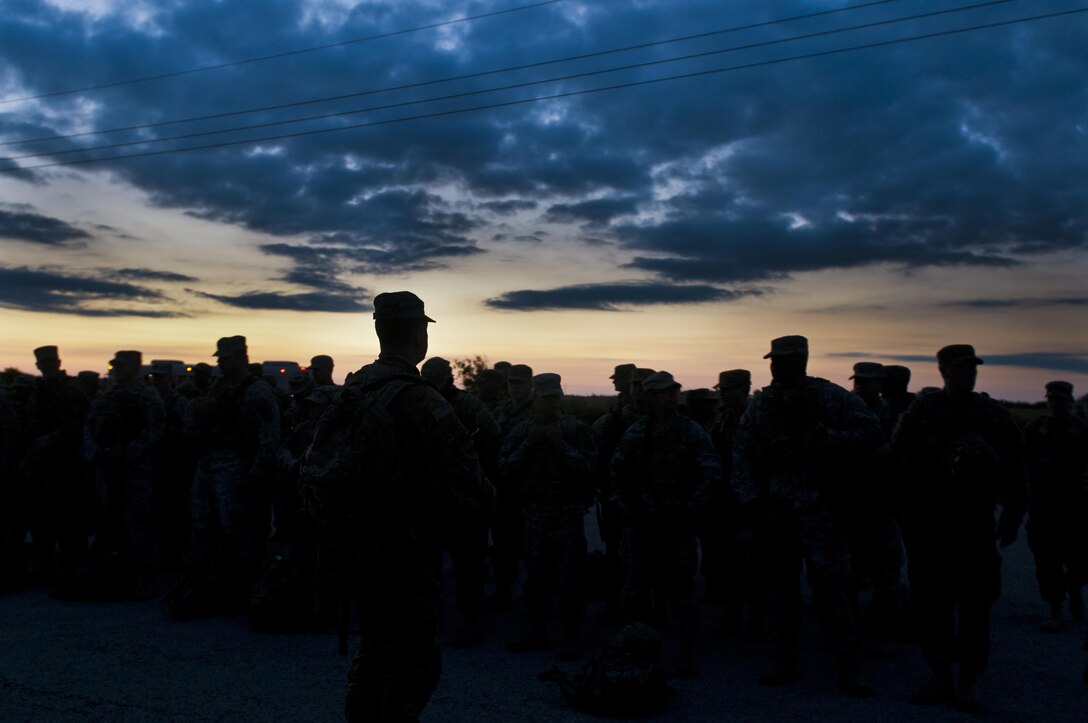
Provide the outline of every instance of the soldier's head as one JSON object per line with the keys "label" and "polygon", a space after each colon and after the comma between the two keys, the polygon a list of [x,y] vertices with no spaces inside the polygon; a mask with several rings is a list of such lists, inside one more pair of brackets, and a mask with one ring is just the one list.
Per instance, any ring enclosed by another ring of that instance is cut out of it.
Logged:
{"label": "soldier's head", "polygon": [[507,361],[500,361],[496,362],[491,368],[497,371],[503,375],[504,379],[508,376],[509,372],[513,365]]}
{"label": "soldier's head", "polygon": [[736,406],[746,401],[751,389],[751,374],[749,370],[743,369],[736,369],[719,372],[718,384],[714,388],[718,390],[718,396],[722,403],[728,406]]}
{"label": "soldier's head", "polygon": [[686,409],[686,413],[691,419],[704,426],[708,426],[714,417],[714,411],[718,401],[718,396],[710,389],[704,388],[688,389],[683,395],[684,400],[682,406]]}
{"label": "soldier's head", "polygon": [[636,368],[635,364],[628,363],[615,366],[614,371],[610,378],[613,382],[614,390],[621,394],[629,394],[632,374]]}
{"label": "soldier's head", "polygon": [[428,324],[435,321],[424,313],[424,302],[411,292],[407,291],[381,293],[373,300],[374,310],[373,316],[382,356],[392,356],[400,358],[413,365],[419,364],[426,356],[428,348]]}
{"label": "soldier's head", "polygon": [[869,362],[858,362],[853,367],[853,374],[850,378],[853,382],[853,392],[867,402],[872,402],[878,399],[882,390],[884,379],[884,367],[881,363]]}
{"label": "soldier's head", "polygon": [[452,368],[449,362],[443,358],[439,357],[432,357],[423,364],[420,371],[422,376],[433,384],[439,391],[443,391],[453,385],[453,377]]}
{"label": "soldier's head", "polygon": [[240,379],[249,375],[249,361],[246,337],[237,335],[229,337],[223,337],[218,340],[216,350],[212,353],[217,359],[217,363],[224,377]]}
{"label": "soldier's head", "polygon": [[667,416],[675,413],[680,402],[680,394],[681,386],[668,371],[658,371],[645,378],[641,384],[650,413],[657,417]]}
{"label": "soldier's head", "polygon": [[553,422],[559,413],[563,397],[563,392],[561,384],[561,375],[553,373],[540,373],[531,378],[531,388],[534,401],[534,411],[538,421],[545,424]]}
{"label": "soldier's head", "polygon": [[908,367],[900,365],[885,365],[884,370],[885,374],[882,392],[883,396],[887,398],[900,397],[906,394],[911,377],[911,371]]}
{"label": "soldier's head", "polygon": [[956,344],[943,347],[938,351],[937,356],[939,371],[944,382],[944,391],[950,395],[957,396],[968,394],[974,391],[977,379],[977,367],[985,362],[976,355],[973,346],[965,344]]}
{"label": "soldier's head", "polygon": [[334,366],[334,362],[331,356],[322,354],[312,357],[310,362],[309,369],[315,384],[319,386],[329,385],[333,384],[332,377]]}
{"label": "soldier's head", "polygon": [[497,402],[506,396],[506,377],[500,372],[493,369],[485,369],[477,374],[472,384],[471,391],[478,396],[480,400],[490,405]]}
{"label": "soldier's head", "polygon": [[127,350],[115,352],[114,358],[109,363],[110,375],[119,383],[131,383],[141,376],[142,356],[141,351]]}
{"label": "soldier's head", "polygon": [[58,347],[50,345],[36,348],[33,352],[35,357],[37,367],[44,378],[50,378],[60,374],[61,362],[59,355]]}
{"label": "soldier's head", "polygon": [[198,390],[206,391],[210,385],[213,371],[211,365],[201,362],[196,364],[192,367],[193,381]]}
{"label": "soldier's head", "polygon": [[87,371],[80,371],[77,375],[77,380],[83,388],[88,397],[93,399],[97,394],[99,390],[100,378],[100,374],[95,371],[85,370]]}
{"label": "soldier's head", "polygon": [[646,412],[647,396],[641,383],[656,371],[649,368],[640,368],[636,367],[631,373],[631,380],[629,389],[632,404],[637,412],[642,413]]}
{"label": "soldier's head", "polygon": [[800,383],[807,375],[808,347],[808,341],[806,337],[797,335],[778,337],[771,342],[771,350],[763,357],[771,360],[770,366],[773,382],[785,386],[794,386]]}
{"label": "soldier's head", "polygon": [[173,365],[170,361],[153,360],[151,364],[150,377],[152,386],[156,388],[159,392],[165,394],[170,392],[174,388],[173,379]]}
{"label": "soldier's head", "polygon": [[1073,415],[1075,404],[1074,389],[1071,383],[1063,381],[1052,381],[1046,384],[1046,401],[1049,411],[1056,417],[1067,418]]}
{"label": "soldier's head", "polygon": [[507,374],[507,390],[509,398],[516,403],[524,403],[533,398],[533,383],[534,375],[531,367],[524,364],[516,364],[511,366]]}

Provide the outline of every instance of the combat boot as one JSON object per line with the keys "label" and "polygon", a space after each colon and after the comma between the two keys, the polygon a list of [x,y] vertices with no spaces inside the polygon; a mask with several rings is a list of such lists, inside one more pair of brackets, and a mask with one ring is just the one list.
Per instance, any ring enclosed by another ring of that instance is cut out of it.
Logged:
{"label": "combat boot", "polygon": [[911,702],[916,705],[933,705],[951,701],[955,694],[954,682],[950,667],[942,665],[934,668],[929,679],[912,694]]}
{"label": "combat boot", "polygon": [[759,685],[771,687],[780,687],[797,681],[802,677],[793,645],[780,643],[775,645],[775,649],[770,668],[759,677]]}
{"label": "combat boot", "polygon": [[961,671],[953,702],[954,706],[959,710],[969,713],[979,713],[983,708],[982,699],[978,687],[978,679],[976,674]]}
{"label": "combat boot", "polygon": [[1065,627],[1065,623],[1063,611],[1063,601],[1058,600],[1050,603],[1051,610],[1049,619],[1043,622],[1040,626],[1040,630],[1044,632],[1051,633],[1061,632]]}

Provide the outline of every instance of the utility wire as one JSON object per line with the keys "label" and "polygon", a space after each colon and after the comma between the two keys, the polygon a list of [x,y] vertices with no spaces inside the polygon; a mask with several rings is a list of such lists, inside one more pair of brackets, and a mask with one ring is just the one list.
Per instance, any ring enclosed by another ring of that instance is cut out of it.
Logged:
{"label": "utility wire", "polygon": [[53,162],[24,167],[0,168],[0,173],[70,165],[159,156],[177,153],[253,144],[405,122],[515,106],[538,102],[644,86],[683,79],[687,79],[840,54],[862,50],[904,44],[921,40],[952,36],[975,31],[1015,25],[1034,21],[1074,15],[1088,12],[1088,7],[1074,9],[904,37],[900,38],[743,64],[588,89],[575,90],[543,96],[494,103],[349,125],[328,129],[319,129],[244,140],[238,140],[204,145],[95,158]]}
{"label": "utility wire", "polygon": [[660,40],[559,58],[406,84],[385,87],[338,95],[252,108],[108,129],[56,135],[12,141],[0,142],[0,147],[4,146],[40,142],[147,129],[184,123],[210,120],[340,100],[470,79],[570,62],[676,43],[733,33],[893,3],[902,0],[874,0],[821,11]]}
{"label": "utility wire", "polygon": [[273,127],[392,109],[469,97],[618,72],[783,44],[916,20],[1014,2],[1018,0],[991,0],[983,3],[854,25],[845,27],[714,50],[561,76],[451,94],[295,118],[207,131],[198,131],[170,136],[52,151],[46,151],[10,156],[3,160],[12,161],[35,157],[54,157],[78,153],[152,144]]}
{"label": "utility wire", "polygon": [[559,3],[565,0],[541,0],[541,1],[514,7],[417,26],[409,28],[305,48],[193,68],[82,87],[50,92],[34,95],[0,100],[0,104],[5,104],[104,89],[164,79],[287,57],[311,53],[323,50],[382,39],[507,14]]}

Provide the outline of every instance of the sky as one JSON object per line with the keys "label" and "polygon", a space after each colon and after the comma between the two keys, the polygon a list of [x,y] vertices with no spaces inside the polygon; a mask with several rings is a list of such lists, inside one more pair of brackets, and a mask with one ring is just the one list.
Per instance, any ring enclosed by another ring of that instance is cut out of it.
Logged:
{"label": "sky", "polygon": [[765,354],[773,337],[801,333],[810,339],[810,372],[847,386],[853,362],[903,363],[914,369],[913,388],[939,384],[934,353],[948,343],[971,343],[985,361],[978,387],[1002,399],[1041,400],[1045,382],[1064,378],[1088,393],[1088,173],[1088,0],[883,0],[600,0],[142,1],[0,0],[0,366],[33,371],[33,347],[57,343],[67,370],[104,370],[114,350],[139,348],[146,357],[210,362],[217,337],[245,334],[253,361],[334,356],[339,378],[377,356],[371,316],[374,295],[407,288],[422,297],[432,318],[430,353],[452,359],[480,355],[562,374],[568,393],[609,393],[612,366],[626,362],[671,371],[686,388],[711,387],[722,369],[749,368],[757,386],[770,382]]}

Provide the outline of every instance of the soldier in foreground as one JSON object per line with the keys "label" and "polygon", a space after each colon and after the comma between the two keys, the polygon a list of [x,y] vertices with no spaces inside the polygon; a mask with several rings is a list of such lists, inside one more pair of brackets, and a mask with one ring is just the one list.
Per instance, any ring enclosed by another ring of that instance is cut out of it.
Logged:
{"label": "soldier in foreground", "polygon": [[803,335],[774,338],[769,353],[772,383],[751,400],[734,437],[732,484],[744,515],[761,527],[764,535],[775,544],[768,553],[770,633],[775,648],[771,668],[759,678],[762,685],[777,686],[796,681],[800,676],[796,655],[797,638],[802,616],[800,589],[801,564],[804,560],[818,613],[838,655],[839,687],[851,697],[868,697],[872,691],[861,668],[860,634],[848,598],[849,549],[846,535],[837,518],[841,479],[848,460],[855,455],[871,453],[881,442],[880,423],[859,398],[829,381],[807,375],[808,341]]}
{"label": "soldier in foreground", "polygon": [[[416,367],[427,355],[429,318],[420,299],[410,292],[381,293],[374,300],[375,329],[381,349],[378,359],[352,375],[337,401],[318,425],[314,443],[301,464],[304,486],[322,478],[321,470],[332,470],[338,465],[328,455],[357,460],[345,483],[366,496],[356,509],[342,510],[351,529],[330,530],[340,540],[353,540],[349,568],[360,617],[361,645],[350,669],[346,705],[347,721],[416,721],[438,683],[442,661],[437,640],[440,611],[443,520],[469,514],[478,514],[490,504],[492,489],[480,470],[471,440],[446,399],[420,377]],[[351,433],[361,424],[378,433],[372,421],[379,417],[388,421],[380,427],[384,442]],[[340,432],[344,443],[358,449],[329,449],[323,442]]]}
{"label": "soldier in foreground", "polygon": [[[903,534],[911,573],[912,591],[918,610],[923,655],[932,670],[929,680],[915,691],[911,701],[919,705],[949,702],[966,711],[978,711],[982,704],[977,681],[987,668],[990,654],[990,620],[992,605],[1000,595],[1000,555],[995,544],[995,537],[1003,548],[1015,541],[1026,504],[1026,493],[1022,435],[1005,407],[975,390],[978,366],[983,363],[971,345],[959,344],[944,347],[936,354],[944,388],[918,396],[900,419],[891,443],[890,461],[898,467]],[[999,500],[1003,511],[995,528],[994,513]],[[953,662],[959,660],[959,681],[953,681]]]}
{"label": "soldier in foreground", "polygon": [[1036,574],[1042,599],[1050,605],[1050,618],[1041,625],[1043,632],[1057,632],[1065,628],[1063,609],[1067,595],[1070,617],[1079,621],[1085,616],[1081,589],[1088,580],[1088,532],[1084,529],[1088,516],[1088,501],[1085,486],[1085,474],[1088,469],[1088,421],[1074,415],[1073,385],[1063,381],[1052,381],[1046,385],[1046,398],[1049,414],[1033,421],[1025,430],[1027,462],[1030,482],[1031,500],[1027,530],[1028,542],[1035,559]]}

